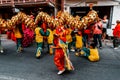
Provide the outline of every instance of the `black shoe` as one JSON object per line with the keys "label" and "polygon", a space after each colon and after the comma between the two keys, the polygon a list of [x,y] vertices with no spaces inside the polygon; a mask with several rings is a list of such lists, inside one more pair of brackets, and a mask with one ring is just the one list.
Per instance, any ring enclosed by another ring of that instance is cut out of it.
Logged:
{"label": "black shoe", "polygon": [[40,59],[40,55],[39,57],[36,57],[36,59]]}

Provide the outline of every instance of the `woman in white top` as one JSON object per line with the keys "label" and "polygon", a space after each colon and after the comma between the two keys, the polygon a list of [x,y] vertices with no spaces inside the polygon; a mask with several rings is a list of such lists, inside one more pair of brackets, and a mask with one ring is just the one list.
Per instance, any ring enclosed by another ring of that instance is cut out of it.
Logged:
{"label": "woman in white top", "polygon": [[107,16],[106,14],[103,18],[102,22],[103,26],[102,35],[103,42],[106,37],[106,30],[108,25],[108,21]]}

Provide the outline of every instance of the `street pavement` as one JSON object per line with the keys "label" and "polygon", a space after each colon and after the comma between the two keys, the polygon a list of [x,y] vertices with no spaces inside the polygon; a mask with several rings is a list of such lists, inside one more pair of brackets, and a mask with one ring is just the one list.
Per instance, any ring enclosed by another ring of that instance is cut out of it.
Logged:
{"label": "street pavement", "polygon": [[47,53],[47,49],[44,49],[43,52],[42,56],[40,59],[36,59],[35,56],[36,48],[36,44],[34,43],[30,46],[26,48],[23,49],[25,50],[21,53],[17,53],[16,50],[16,43],[11,40],[5,39],[7,38],[2,38],[2,45],[4,49],[4,53],[1,53],[0,56],[0,80],[120,80],[120,48],[116,50],[110,47],[113,45],[109,42],[107,42],[106,46],[103,42],[103,48],[99,50],[100,57],[100,61],[96,62],[91,62],[86,59],[86,58],[79,56],[81,57],[76,57],[74,52],[71,52],[70,55],[71,60],[75,68],[75,70],[73,71],[65,71],[64,74],[60,75],[57,75],[58,70],[54,64],[53,57],[54,59],[54,55],[50,55]]}

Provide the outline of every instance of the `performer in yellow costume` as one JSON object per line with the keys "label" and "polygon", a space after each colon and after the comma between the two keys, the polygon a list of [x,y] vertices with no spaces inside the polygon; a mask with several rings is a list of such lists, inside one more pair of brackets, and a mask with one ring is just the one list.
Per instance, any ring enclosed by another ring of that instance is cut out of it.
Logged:
{"label": "performer in yellow costume", "polygon": [[48,45],[49,54],[53,54],[53,49],[49,46],[53,45],[53,32],[49,27],[46,32],[47,39]]}
{"label": "performer in yellow costume", "polygon": [[67,31],[66,35],[66,39],[68,43],[68,50],[70,51],[71,50],[72,38],[71,34],[72,30],[71,28],[67,28],[66,31]]}
{"label": "performer in yellow costume", "polygon": [[20,24],[16,26],[14,30],[14,34],[16,38],[17,43],[16,41],[17,45],[17,52],[21,52],[23,50],[22,45],[22,40],[23,36],[22,25]]}
{"label": "performer in yellow costume", "polygon": [[83,56],[87,57],[90,61],[95,62],[95,61],[99,61],[100,57],[99,56],[99,52],[97,48],[96,48],[94,43],[91,43],[89,48],[84,48],[86,47],[82,48],[81,52],[76,54],[76,56],[82,55]]}
{"label": "performer in yellow costume", "polygon": [[82,48],[83,44],[82,38],[82,34],[81,31],[78,31],[76,35],[75,34],[76,40],[75,46],[76,48],[76,52],[79,53]]}
{"label": "performer in yellow costume", "polygon": [[41,52],[43,44],[43,37],[45,34],[45,33],[42,28],[38,27],[36,27],[35,32],[35,38],[37,45],[37,47],[36,58],[40,58],[41,54]]}

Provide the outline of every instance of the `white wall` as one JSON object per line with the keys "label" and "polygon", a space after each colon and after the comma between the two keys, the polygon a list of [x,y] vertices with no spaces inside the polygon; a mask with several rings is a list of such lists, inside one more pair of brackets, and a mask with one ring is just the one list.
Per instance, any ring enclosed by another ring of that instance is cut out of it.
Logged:
{"label": "white wall", "polygon": [[118,6],[114,6],[113,9],[113,15],[112,20],[112,24],[116,24],[116,20],[120,20],[120,5],[116,5]]}
{"label": "white wall", "polygon": [[[65,6],[77,7],[84,6],[89,6],[89,4],[86,4],[85,0],[84,2],[76,1],[73,0],[72,2],[70,1],[65,1]],[[92,6],[108,6],[115,5],[119,5],[119,2],[113,1],[97,1],[97,3]],[[92,2],[92,1],[91,0],[91,2]]]}
{"label": "white wall", "polygon": [[113,36],[113,33],[112,35],[113,31],[112,29],[114,28],[116,24],[116,20],[120,20],[120,5],[115,5],[117,6],[113,6],[113,10],[112,21],[111,29],[107,29],[107,33],[109,36]]}

